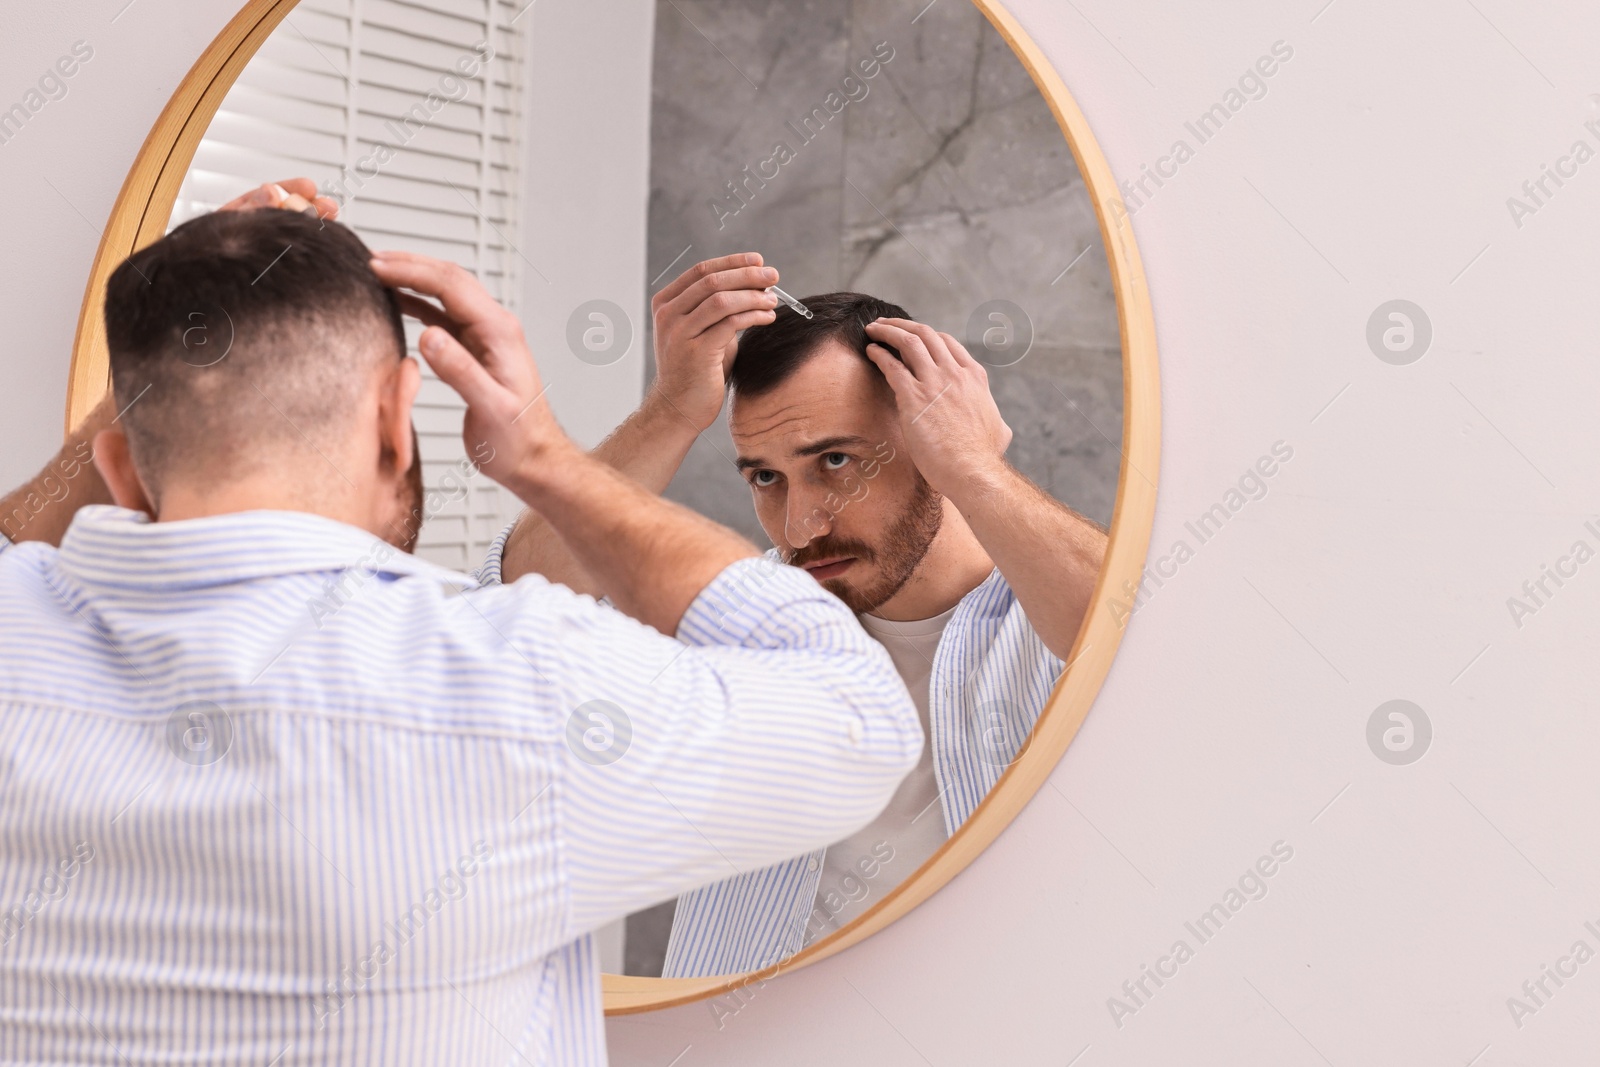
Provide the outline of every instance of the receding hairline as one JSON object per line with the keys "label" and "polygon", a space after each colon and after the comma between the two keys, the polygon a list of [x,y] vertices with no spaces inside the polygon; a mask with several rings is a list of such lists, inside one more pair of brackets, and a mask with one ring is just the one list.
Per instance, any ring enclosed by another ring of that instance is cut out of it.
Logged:
{"label": "receding hairline", "polygon": [[730,381],[730,404],[741,397],[749,399],[760,399],[778,392],[791,383],[804,369],[812,364],[831,347],[836,348],[848,355],[849,361],[866,367],[871,372],[868,379],[874,389],[885,390],[892,396],[886,377],[865,353],[857,350],[848,343],[846,327],[842,326],[814,338],[805,347],[800,348],[783,376],[767,383],[755,391],[740,387],[736,381]]}

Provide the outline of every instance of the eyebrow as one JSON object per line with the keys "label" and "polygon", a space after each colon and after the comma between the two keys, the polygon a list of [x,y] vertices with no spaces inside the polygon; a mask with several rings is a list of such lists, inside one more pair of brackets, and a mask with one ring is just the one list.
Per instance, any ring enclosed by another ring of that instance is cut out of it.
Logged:
{"label": "eyebrow", "polygon": [[[793,456],[812,456],[834,451],[846,446],[872,444],[868,438],[858,435],[838,435],[822,439],[794,450]],[[752,468],[765,466],[764,461],[757,457],[741,457],[736,462],[736,468],[741,471]]]}

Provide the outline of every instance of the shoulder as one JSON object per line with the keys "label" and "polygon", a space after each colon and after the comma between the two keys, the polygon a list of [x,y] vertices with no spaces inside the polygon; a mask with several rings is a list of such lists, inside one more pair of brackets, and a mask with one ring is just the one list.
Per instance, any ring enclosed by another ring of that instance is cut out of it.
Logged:
{"label": "shoulder", "polygon": [[963,597],[958,608],[958,614],[966,614],[981,618],[996,618],[1014,610],[1021,611],[1015,593],[997,566],[991,572],[987,578]]}
{"label": "shoulder", "polygon": [[1014,591],[997,567],[985,580],[963,597],[950,626],[966,639],[982,646],[989,656],[996,656],[1014,662],[1028,662],[1048,672],[1057,673],[1065,664],[1046,645],[1033,627]]}
{"label": "shoulder", "polygon": [[53,582],[50,572],[54,569],[59,550],[50,544],[39,541],[9,542],[4,540],[0,545],[0,595],[17,592],[33,584]]}

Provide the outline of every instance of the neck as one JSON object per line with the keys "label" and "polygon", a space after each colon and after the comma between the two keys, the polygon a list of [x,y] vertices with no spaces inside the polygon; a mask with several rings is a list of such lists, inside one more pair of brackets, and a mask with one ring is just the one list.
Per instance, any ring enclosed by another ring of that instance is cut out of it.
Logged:
{"label": "neck", "polygon": [[893,622],[916,621],[931,618],[951,609],[967,594],[988,578],[994,568],[994,563],[953,503],[944,498],[942,523],[929,549],[910,578],[895,595],[869,614]]}
{"label": "neck", "polygon": [[373,524],[372,507],[363,505],[355,492],[337,492],[307,493],[305,485],[286,485],[278,478],[254,479],[248,477],[221,485],[201,487],[182,483],[163,486],[155,518],[159,522],[177,521],[257,510],[276,510],[312,513],[362,528],[370,528]]}

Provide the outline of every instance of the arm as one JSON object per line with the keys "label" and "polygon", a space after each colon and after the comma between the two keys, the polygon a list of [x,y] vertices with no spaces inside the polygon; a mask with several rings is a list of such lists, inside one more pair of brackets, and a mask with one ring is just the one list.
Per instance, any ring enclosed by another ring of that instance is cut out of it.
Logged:
{"label": "arm", "polygon": [[[653,389],[641,405],[589,455],[659,496],[675,474],[699,432],[679,414]],[[501,564],[503,581],[510,583],[527,573],[536,573],[580,592],[600,595],[600,585],[583,567],[556,529],[537,512],[527,510],[519,517],[505,545]]]}
{"label": "arm", "polygon": [[969,478],[951,498],[1016,595],[1035,631],[1056,656],[1066,661],[1088,609],[1107,545],[1107,534],[1088,519],[1048,495],[1002,458],[992,467]]}
{"label": "arm", "polygon": [[108,427],[116,414],[109,393],[67,438],[61,448],[36,476],[0,500],[0,532],[13,541],[35,540],[58,545],[77,510],[86,504],[108,504],[112,502],[109,491],[93,465],[92,440],[99,431]]}
{"label": "arm", "polygon": [[[109,428],[118,415],[110,391],[76,429],[72,431],[54,458],[32,479],[0,500],[0,531],[13,541],[38,540],[57,546],[78,509],[86,504],[113,504],[111,495],[92,462],[92,438],[100,431]],[[324,218],[335,218],[338,208],[330,198],[317,196],[315,185],[310,179],[300,178],[261,185],[225,204],[218,210],[248,210],[271,207],[300,211],[311,209]]]}
{"label": "arm", "polygon": [[[749,252],[705,261],[690,268],[652,297],[657,376],[641,406],[591,454],[657,496],[666,489],[698,435],[715,421],[723,404],[727,374],[735,354],[737,333],[747,327],[773,322],[777,299],[763,290],[777,281],[777,271],[761,266],[761,255]],[[585,571],[561,536],[537,512],[524,513],[507,541],[502,560],[502,578],[509,583],[526,573],[538,573],[581,592],[597,593],[596,579]]]}
{"label": "arm", "polygon": [[591,580],[596,593],[609,596],[617,608],[667,635],[675,632],[686,608],[717,574],[734,562],[758,554],[751,544],[735,533],[653,493],[574,444],[555,423],[518,321],[492,299],[472,275],[456,265],[406,252],[376,253],[371,267],[386,284],[439,299],[442,308],[410,294],[401,294],[406,309],[427,324],[417,347],[441,380],[461,394],[467,405],[463,432],[470,455],[482,457],[483,471],[512,491],[562,539],[574,562]]}
{"label": "arm", "polygon": [[[866,350],[894,390],[901,428],[917,467],[932,486],[954,504],[1012,588],[1035,631],[1055,655],[1066,660],[1088,608],[1107,545],[1107,534],[1094,523],[1052,498],[1009,464],[1003,454],[1011,438],[988,389],[986,369],[952,336],[906,319],[882,319],[866,327],[875,343]],[[897,360],[883,345],[893,346],[902,356]]]}
{"label": "arm", "polygon": [[[849,609],[796,568],[766,562],[738,535],[655,495],[576,447],[555,424],[518,323],[463,268],[408,253],[378,253],[371,266],[387,284],[438,298],[443,308],[403,293],[407,309],[429,324],[418,340],[424,359],[467,402],[463,437],[484,470],[542,516],[621,611],[605,610],[563,586],[534,581],[466,593],[533,670],[541,707],[554,712],[562,789],[550,792],[565,849],[572,933],[583,932],[657,899],[821,845],[862,826],[883,807],[920,752],[923,739],[916,711],[885,651],[861,631]],[[608,759],[591,759],[584,723],[627,722],[627,747]]]}
{"label": "arm", "polygon": [[[686,611],[674,641],[565,588],[533,578],[510,587],[470,590],[465,594],[520,651],[540,672],[529,680],[555,714],[553,754],[561,763],[550,818],[558,820],[570,880],[571,935],[697,887],[805,854],[852,834],[880,811],[922,750],[922,730],[914,707],[882,647],[863,632],[848,609],[801,570],[757,558],[738,561],[714,579]],[[524,817],[516,828],[531,833],[538,820]],[[463,623],[476,629],[479,613],[466,611]],[[520,795],[531,798],[545,786],[541,780]]]}

